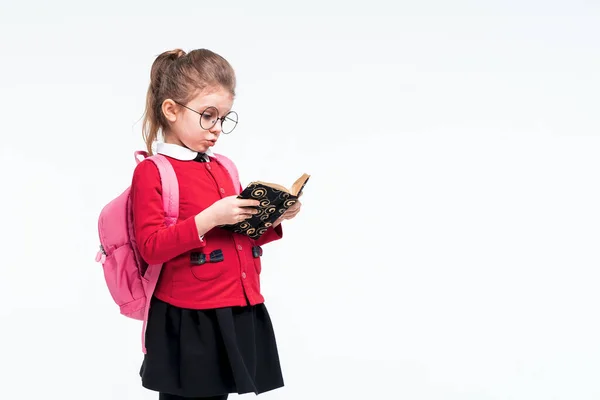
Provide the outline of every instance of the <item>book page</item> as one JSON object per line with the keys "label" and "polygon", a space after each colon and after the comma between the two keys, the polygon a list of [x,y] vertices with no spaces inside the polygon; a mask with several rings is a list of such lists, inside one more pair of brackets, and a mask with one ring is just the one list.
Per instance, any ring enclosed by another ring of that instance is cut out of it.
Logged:
{"label": "book page", "polygon": [[302,176],[296,180],[292,186],[290,193],[293,195],[297,196],[299,195],[306,184],[310,177],[311,176],[305,173]]}

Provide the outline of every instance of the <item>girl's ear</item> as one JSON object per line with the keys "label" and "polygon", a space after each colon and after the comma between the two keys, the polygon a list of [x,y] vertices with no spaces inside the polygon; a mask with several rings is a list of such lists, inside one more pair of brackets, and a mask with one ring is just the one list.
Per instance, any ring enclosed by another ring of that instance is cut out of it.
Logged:
{"label": "girl's ear", "polygon": [[161,109],[166,118],[169,122],[174,123],[177,119],[178,107],[176,103],[171,99],[165,99],[162,104]]}

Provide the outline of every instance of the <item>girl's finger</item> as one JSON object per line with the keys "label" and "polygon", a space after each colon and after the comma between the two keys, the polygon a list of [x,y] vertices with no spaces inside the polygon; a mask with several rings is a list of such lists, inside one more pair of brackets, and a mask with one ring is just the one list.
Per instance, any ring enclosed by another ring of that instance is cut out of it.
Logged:
{"label": "girl's finger", "polygon": [[299,211],[292,211],[294,212],[290,212],[287,216],[288,218],[292,218],[296,216],[298,212]]}

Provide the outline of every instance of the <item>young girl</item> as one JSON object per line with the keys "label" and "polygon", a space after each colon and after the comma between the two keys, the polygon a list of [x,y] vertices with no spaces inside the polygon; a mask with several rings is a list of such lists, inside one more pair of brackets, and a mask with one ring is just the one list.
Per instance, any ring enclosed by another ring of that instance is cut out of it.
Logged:
{"label": "young girl", "polygon": [[[146,352],[140,372],[143,387],[159,392],[159,400],[191,399],[227,399],[229,393],[260,393],[282,387],[283,381],[274,332],[260,289],[260,281],[262,245],[282,238],[281,220],[293,218],[300,211],[300,202],[296,203],[257,240],[221,229],[220,225],[236,223],[252,216],[259,201],[238,199],[236,194],[238,190],[227,171],[212,155],[211,149],[223,133],[230,133],[237,123],[237,115],[232,109],[236,81],[233,69],[225,59],[209,50],[201,49],[187,53],[178,49],[160,54],[152,65],[144,123],[144,136],[150,153],[160,131],[165,141],[156,143],[156,151],[165,156],[172,165],[179,183],[179,220],[174,226],[165,226],[160,176],[153,162],[140,162],[134,173],[131,189],[135,236],[141,256],[148,264],[165,263],[151,304],[146,334]],[[198,256],[203,254],[207,262],[198,263]]]}

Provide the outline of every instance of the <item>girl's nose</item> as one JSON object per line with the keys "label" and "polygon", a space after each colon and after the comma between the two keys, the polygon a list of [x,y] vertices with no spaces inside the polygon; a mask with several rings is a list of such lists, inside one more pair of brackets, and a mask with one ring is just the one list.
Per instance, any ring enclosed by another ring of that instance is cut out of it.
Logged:
{"label": "girl's nose", "polygon": [[218,119],[214,125],[209,131],[212,133],[216,134],[220,134],[222,129],[222,123],[221,119]]}

